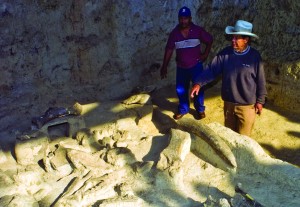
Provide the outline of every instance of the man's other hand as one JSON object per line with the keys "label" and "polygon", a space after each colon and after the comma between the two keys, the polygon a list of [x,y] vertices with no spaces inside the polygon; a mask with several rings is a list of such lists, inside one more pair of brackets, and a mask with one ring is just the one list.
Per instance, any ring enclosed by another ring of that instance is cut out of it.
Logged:
{"label": "man's other hand", "polygon": [[199,92],[200,88],[200,85],[199,84],[195,84],[195,86],[194,84],[191,90],[191,93],[190,94],[191,98],[194,98],[194,96],[197,96]]}
{"label": "man's other hand", "polygon": [[256,103],[255,106],[255,110],[258,115],[261,115],[263,107],[264,106],[260,103]]}

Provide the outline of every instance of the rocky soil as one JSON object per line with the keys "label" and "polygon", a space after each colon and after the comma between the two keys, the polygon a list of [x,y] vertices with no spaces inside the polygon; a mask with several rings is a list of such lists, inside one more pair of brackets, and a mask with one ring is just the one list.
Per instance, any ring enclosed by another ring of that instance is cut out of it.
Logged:
{"label": "rocky soil", "polygon": [[[207,90],[206,95],[207,117],[200,121],[194,120],[193,110],[181,120],[176,122],[171,118],[177,107],[174,85],[152,91],[151,97],[146,94],[133,95],[124,100],[91,103],[83,104],[82,116],[58,118],[46,124],[38,131],[16,133],[17,140],[10,150],[6,147],[1,148],[0,195],[1,206],[83,206],[184,206],[189,207],[198,206],[225,207],[246,205],[244,198],[234,190],[238,182],[258,202],[266,206],[299,206],[300,202],[298,194],[300,183],[299,159],[297,155],[299,151],[299,117],[284,111],[277,111],[271,104],[266,107],[262,115],[258,117],[252,138],[239,135],[222,126],[222,102],[220,98],[218,85]],[[12,144],[13,134],[9,137],[1,133],[1,141],[9,139]],[[201,129],[198,134],[193,129]],[[188,128],[181,127],[185,123]],[[20,116],[25,111],[19,111]],[[12,128],[8,132],[15,132]]]}

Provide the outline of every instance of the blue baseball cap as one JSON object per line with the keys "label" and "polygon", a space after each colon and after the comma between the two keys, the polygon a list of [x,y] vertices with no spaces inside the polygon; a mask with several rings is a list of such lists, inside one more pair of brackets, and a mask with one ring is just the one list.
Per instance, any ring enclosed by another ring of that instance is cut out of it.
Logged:
{"label": "blue baseball cap", "polygon": [[184,6],[184,7],[181,8],[178,13],[178,17],[183,17],[181,16],[186,17],[190,17],[191,16],[191,12],[189,8]]}

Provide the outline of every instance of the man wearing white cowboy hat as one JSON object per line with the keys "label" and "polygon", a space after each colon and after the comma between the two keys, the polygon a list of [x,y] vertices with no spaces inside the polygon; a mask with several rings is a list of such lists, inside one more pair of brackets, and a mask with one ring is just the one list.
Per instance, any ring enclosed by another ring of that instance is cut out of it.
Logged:
{"label": "man wearing white cowboy hat", "polygon": [[255,120],[256,114],[261,114],[266,95],[267,95],[264,70],[260,53],[249,45],[251,37],[258,38],[258,36],[252,32],[252,24],[243,20],[238,20],[234,27],[230,26],[226,26],[225,33],[232,36],[232,45],[225,48],[218,53],[204,71],[198,77],[194,84],[190,94],[192,98],[197,94],[202,86],[215,79],[222,74],[222,84],[221,95],[224,102],[224,110],[225,126],[241,134],[250,136]]}

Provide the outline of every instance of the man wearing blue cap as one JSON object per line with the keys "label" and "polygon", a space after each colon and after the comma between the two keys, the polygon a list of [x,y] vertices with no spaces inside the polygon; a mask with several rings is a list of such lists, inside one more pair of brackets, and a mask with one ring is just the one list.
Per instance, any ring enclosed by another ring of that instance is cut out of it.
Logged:
{"label": "man wearing blue cap", "polygon": [[207,83],[213,80],[222,74],[222,84],[221,95],[224,102],[224,112],[225,126],[241,134],[250,136],[255,120],[256,114],[261,114],[266,95],[267,94],[264,70],[262,60],[259,52],[249,45],[250,41],[250,38],[258,38],[258,36],[252,32],[253,25],[249,22],[242,20],[238,20],[234,26],[227,26],[224,32],[228,35],[231,35],[231,46],[226,47],[216,55],[203,73],[198,76],[191,91],[191,98],[198,94],[201,87]]}
{"label": "man wearing blue cap", "polygon": [[[186,7],[183,7],[179,10],[178,17],[179,24],[174,28],[170,34],[166,45],[163,63],[160,71],[162,80],[167,77],[167,68],[175,48],[176,52],[176,63],[177,67],[176,74],[176,90],[179,101],[178,110],[173,117],[177,120],[181,118],[189,112],[189,89],[191,81],[195,82],[195,78],[202,72],[203,68],[202,64],[207,58],[211,48],[213,40],[212,36],[201,27],[193,23],[190,9]],[[201,89],[199,93],[193,99],[195,108],[197,112],[197,119],[201,119],[205,117],[204,95],[204,91]],[[201,51],[201,43],[205,43],[205,51]]]}

